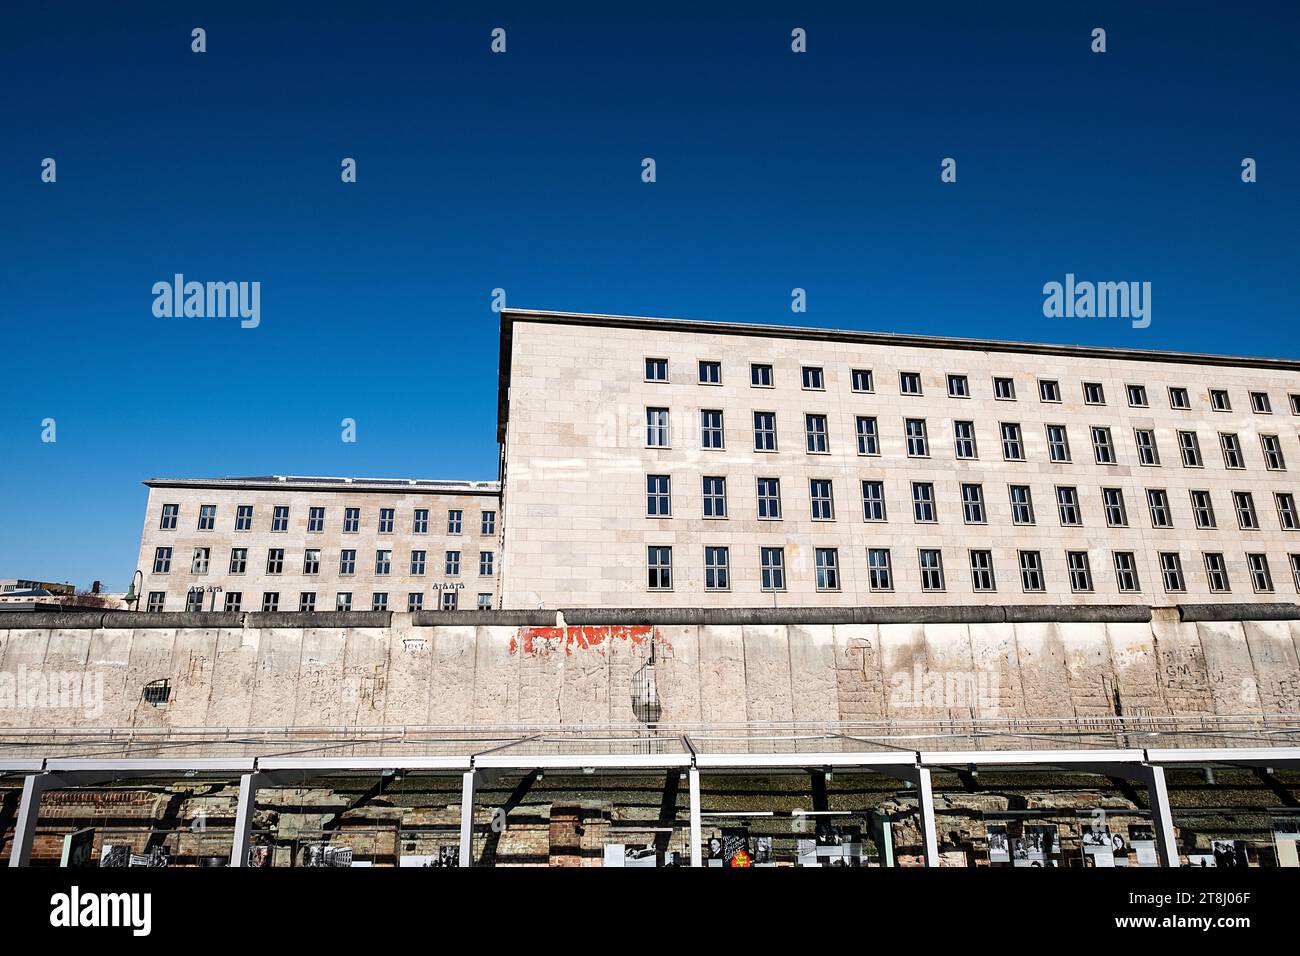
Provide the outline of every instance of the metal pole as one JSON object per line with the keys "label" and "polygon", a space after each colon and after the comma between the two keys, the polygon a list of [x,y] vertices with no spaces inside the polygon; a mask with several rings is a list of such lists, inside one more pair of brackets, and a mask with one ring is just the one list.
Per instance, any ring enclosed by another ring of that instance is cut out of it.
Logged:
{"label": "metal pole", "polygon": [[938,848],[938,834],[936,826],[930,768],[918,766],[917,771],[918,799],[921,817],[921,835],[924,859],[926,867],[936,867],[940,866]]}
{"label": "metal pole", "polygon": [[240,781],[234,834],[230,862],[230,867],[247,867],[251,838],[252,821],[255,808],[256,793],[262,781],[260,773],[241,774]]}
{"label": "metal pole", "polygon": [[33,774],[25,777],[8,867],[24,867],[30,864],[32,850],[41,797],[53,781],[45,774]]}
{"label": "metal pole", "polygon": [[690,826],[690,867],[699,867],[703,866],[701,845],[702,839],[700,785],[700,777],[698,769],[693,766],[688,770],[689,790]]}
{"label": "metal pole", "polygon": [[1156,765],[1151,765],[1146,768],[1149,772],[1147,783],[1153,823],[1161,865],[1165,867],[1179,867],[1180,863],[1163,767]]}
{"label": "metal pole", "polygon": [[459,854],[459,866],[464,867],[469,867],[473,865],[473,847],[472,843],[473,833],[474,804],[476,789],[476,773],[473,769],[463,773]]}

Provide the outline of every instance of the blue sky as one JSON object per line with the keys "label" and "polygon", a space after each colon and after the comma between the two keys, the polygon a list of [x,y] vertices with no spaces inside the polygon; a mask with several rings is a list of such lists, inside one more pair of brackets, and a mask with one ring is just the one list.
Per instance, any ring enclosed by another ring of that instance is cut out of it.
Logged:
{"label": "blue sky", "polygon": [[[937,3],[907,15],[894,4],[631,4],[627,16],[601,12],[602,5],[514,3],[198,4],[28,4],[7,13],[0,41],[5,122],[0,147],[0,322],[0,574],[125,587],[135,567],[147,477],[277,474],[494,478],[497,323],[490,291],[505,288],[510,306],[1297,357],[1300,14],[1295,3]],[[1070,272],[1085,278],[1152,282],[1152,326],[1140,330],[1119,319],[1044,319],[1041,286]],[[261,282],[261,326],[242,330],[235,321],[153,317],[151,286],[180,272],[193,279]],[[357,158],[358,183],[340,183],[341,158]],[[808,30],[808,53],[790,53],[790,29]],[[507,54],[489,53],[490,30],[507,29]],[[791,288],[807,289],[808,312],[790,314]],[[192,27],[207,29],[208,53],[190,52]],[[942,158],[958,160],[957,183],[939,182]],[[1259,182],[1240,182],[1244,156],[1258,160]],[[1090,53],[1090,31],[1107,29],[1107,53]],[[341,418],[357,420],[358,442],[340,442]],[[57,159],[57,183],[40,182],[42,158]],[[658,182],[641,182],[641,159],[655,158]],[[41,442],[44,418],[56,419],[57,442]]]}

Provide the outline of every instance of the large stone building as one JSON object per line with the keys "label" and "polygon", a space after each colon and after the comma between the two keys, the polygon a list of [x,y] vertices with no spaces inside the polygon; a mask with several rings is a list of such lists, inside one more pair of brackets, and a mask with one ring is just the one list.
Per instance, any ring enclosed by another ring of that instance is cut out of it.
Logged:
{"label": "large stone building", "polygon": [[141,609],[152,611],[212,610],[279,611],[470,609],[496,607],[499,554],[498,487],[496,482],[270,477],[151,480],[139,558]]}

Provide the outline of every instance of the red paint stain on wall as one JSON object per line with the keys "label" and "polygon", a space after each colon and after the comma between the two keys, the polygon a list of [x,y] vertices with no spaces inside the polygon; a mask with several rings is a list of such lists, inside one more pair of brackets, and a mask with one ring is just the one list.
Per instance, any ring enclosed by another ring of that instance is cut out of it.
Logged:
{"label": "red paint stain on wall", "polygon": [[534,656],[547,656],[562,649],[566,655],[571,655],[575,649],[580,651],[595,650],[603,653],[605,646],[619,640],[638,646],[658,637],[653,625],[599,625],[593,626],[558,627],[552,626],[522,627],[510,641],[508,653],[513,654],[520,652]]}

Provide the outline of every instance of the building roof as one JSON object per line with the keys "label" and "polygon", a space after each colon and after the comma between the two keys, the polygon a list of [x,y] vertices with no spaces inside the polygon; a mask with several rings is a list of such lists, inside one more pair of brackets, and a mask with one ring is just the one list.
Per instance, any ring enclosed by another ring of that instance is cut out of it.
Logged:
{"label": "building roof", "polygon": [[340,492],[395,491],[410,493],[476,495],[498,495],[500,488],[499,482],[490,481],[309,476],[270,476],[205,478],[151,478],[143,482],[146,486],[162,488],[172,487],[245,489],[254,490],[278,490],[291,489],[297,491],[323,490]]}
{"label": "building roof", "polygon": [[1090,358],[1109,361],[1120,360],[1260,368],[1300,373],[1300,361],[1296,360],[1092,346],[1037,343],[775,325],[548,311],[509,308],[501,312],[498,406],[498,442],[504,442],[508,410],[508,390],[510,378],[513,325],[516,321],[614,328],[629,328],[659,331],[814,340],[912,348],[955,349]]}

